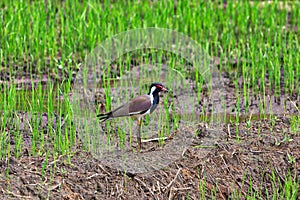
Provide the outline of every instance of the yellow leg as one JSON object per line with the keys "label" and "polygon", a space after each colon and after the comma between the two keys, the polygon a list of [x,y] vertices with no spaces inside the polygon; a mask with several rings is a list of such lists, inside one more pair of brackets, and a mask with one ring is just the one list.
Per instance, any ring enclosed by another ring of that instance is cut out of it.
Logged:
{"label": "yellow leg", "polygon": [[140,151],[142,147],[141,144],[141,137],[140,133],[142,122],[142,120],[140,119],[138,119],[138,123],[137,126],[138,124],[137,129],[137,141],[138,145],[137,146],[137,150]]}

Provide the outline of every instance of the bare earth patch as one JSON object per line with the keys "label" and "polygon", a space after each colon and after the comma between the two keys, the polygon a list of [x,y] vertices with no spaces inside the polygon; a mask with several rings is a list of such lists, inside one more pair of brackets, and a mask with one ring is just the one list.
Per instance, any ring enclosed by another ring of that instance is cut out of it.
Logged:
{"label": "bare earth patch", "polygon": [[[254,121],[250,124],[240,123],[238,139],[235,133],[237,127],[233,124],[223,125],[223,131],[219,131],[220,136],[213,146],[207,147],[200,145],[211,133],[215,134],[212,128],[199,128],[198,133],[192,145],[182,153],[182,157],[167,167],[150,173],[134,174],[122,172],[104,165],[102,161],[93,158],[91,154],[83,151],[80,146],[68,162],[67,157],[61,156],[54,162],[51,156],[45,166],[45,157],[29,157],[25,151],[20,159],[10,158],[0,162],[1,177],[0,194],[4,199],[120,199],[180,199],[188,197],[191,199],[208,198],[213,195],[221,199],[226,199],[238,193],[246,196],[250,191],[255,192],[265,198],[272,196],[272,187],[274,187],[273,172],[279,179],[274,182],[281,185],[289,175],[296,181],[300,181],[300,133],[292,133],[289,129],[289,119],[285,117],[278,117],[272,127],[269,120]],[[42,168],[45,168],[45,174],[42,173]],[[207,191],[204,193],[203,187]]]}

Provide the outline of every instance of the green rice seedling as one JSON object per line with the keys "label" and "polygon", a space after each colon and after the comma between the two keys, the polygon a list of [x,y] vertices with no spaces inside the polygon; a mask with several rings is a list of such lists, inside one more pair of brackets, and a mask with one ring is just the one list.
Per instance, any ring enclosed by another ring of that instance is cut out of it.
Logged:
{"label": "green rice seedling", "polygon": [[6,131],[1,131],[0,138],[0,159],[7,157],[9,148],[11,148],[7,146],[11,146],[9,144],[8,137],[9,139],[9,133],[8,135]]}
{"label": "green rice seedling", "polygon": [[45,159],[43,162],[42,167],[42,172],[41,170],[42,176],[42,178],[45,178],[45,176],[47,168],[48,162],[48,158],[50,154],[49,149],[46,154]]}
{"label": "green rice seedling", "polygon": [[105,98],[106,102],[105,100],[105,106],[107,111],[111,110],[112,106],[112,97],[111,88],[110,81],[111,79],[109,78],[107,79],[102,79],[106,81],[104,88]]}
{"label": "green rice seedling", "polygon": [[277,118],[277,117],[272,114],[269,115],[270,125],[270,130],[272,131],[275,125]]}
{"label": "green rice seedling", "polygon": [[113,133],[114,135],[112,127],[114,126],[110,124],[114,124],[113,123],[109,121],[107,122],[106,123],[106,127],[108,127],[107,129],[106,136],[107,134],[107,138],[106,145],[107,149],[110,149],[111,145],[113,141]]}
{"label": "green rice seedling", "polygon": [[295,164],[295,158],[291,155],[289,153],[287,154],[288,160],[288,162],[291,164]]}
{"label": "green rice seedling", "polygon": [[206,186],[207,182],[206,184],[206,179],[205,175],[201,180],[198,174],[199,183],[198,188],[198,190],[200,194],[200,199],[205,199],[207,194],[207,190]]}
{"label": "green rice seedling", "polygon": [[54,103],[53,101],[54,97],[53,93],[54,85],[50,82],[51,83],[47,83],[48,92],[47,97],[47,126],[48,134],[49,138],[53,139],[54,127],[54,122],[55,118],[54,113]]}
{"label": "green rice seedling", "polygon": [[71,147],[70,143],[70,139],[68,135],[69,133],[68,127],[66,125],[65,127],[63,135],[64,133],[64,137],[62,143],[62,148],[61,146],[62,152],[63,154],[67,154],[69,151],[70,145]]}
{"label": "green rice seedling", "polygon": [[299,132],[300,128],[300,111],[298,107],[295,102],[290,100],[290,101],[292,104],[296,109],[298,111],[299,115],[292,115],[290,121],[291,121],[291,125],[290,127],[292,132],[296,133]]}
{"label": "green rice seedling", "polygon": [[241,112],[240,111],[240,105],[241,107],[240,102],[240,98],[238,94],[237,98],[236,111],[235,117],[236,133],[236,138],[239,139],[239,130],[240,116]]}
{"label": "green rice seedling", "polygon": [[291,176],[290,172],[288,172],[288,174],[285,178],[285,180],[283,184],[280,182],[280,178],[276,176],[274,170],[273,170],[271,175],[270,176],[270,177],[272,181],[272,194],[267,193],[269,197],[272,196],[272,199],[282,199],[280,198],[287,199],[297,199],[299,184],[299,180],[295,179],[297,178]]}
{"label": "green rice seedling", "polygon": [[65,111],[67,114],[65,116],[65,132],[66,140],[68,148],[70,148],[74,145],[76,144],[76,127],[73,125],[72,120],[73,118],[72,105],[69,98],[68,99],[68,94],[66,94],[65,101],[64,100],[65,106]]}
{"label": "green rice seedling", "polygon": [[[243,79],[243,90],[245,106],[245,115],[247,115],[249,111],[250,99],[250,93],[251,91],[249,82],[250,80],[248,75],[248,71],[246,69],[246,68],[250,68],[245,66],[247,65],[243,64],[242,64],[244,67],[243,72],[244,70]],[[247,72],[246,74],[246,70]]]}
{"label": "green rice seedling", "polygon": [[29,120],[30,131],[32,135],[31,136],[31,152],[30,150],[31,155],[35,156],[37,154],[39,139],[40,138],[39,135],[40,133],[38,129],[39,125],[39,120],[38,115],[37,115],[33,113],[32,114],[30,122]]}
{"label": "green rice seedling", "polygon": [[265,98],[260,95],[259,96],[259,100],[258,104],[259,110],[260,119],[264,119],[266,115],[264,108],[264,103],[262,98]]}
{"label": "green rice seedling", "polygon": [[251,112],[249,118],[246,122],[246,127],[249,128],[251,127],[252,120],[251,122],[252,118],[252,114]]}
{"label": "green rice seedling", "polygon": [[180,121],[181,115],[176,112],[176,103],[174,98],[172,98],[172,101],[170,107],[172,108],[168,110],[171,110],[172,114],[172,123],[173,131],[176,132],[176,131],[179,127],[179,123]]}
{"label": "green rice seedling", "polygon": [[[5,171],[6,175],[6,178],[9,179],[10,171],[10,163],[11,153],[11,149],[10,145],[8,145],[7,152],[5,156],[6,156],[7,160],[7,166]],[[10,187],[9,185],[8,187]]]}
{"label": "green rice seedling", "polygon": [[300,119],[299,114],[297,117],[297,115],[295,116],[291,116],[291,120],[289,121],[291,121],[291,125],[290,127],[292,132],[295,133],[299,133],[300,129],[299,123],[300,125]]}
{"label": "green rice seedling", "polygon": [[272,182],[272,190],[273,194],[272,195],[272,199],[276,199],[280,198],[280,197],[279,193],[281,186],[280,178],[276,176],[275,172],[276,171],[272,170],[271,175],[269,175]]}
{"label": "green rice seedling", "polygon": [[285,180],[281,197],[284,197],[286,199],[296,200],[298,198],[299,192],[300,180],[296,178],[296,174],[294,174],[294,178],[291,174],[291,172],[288,172],[287,177],[286,175]]}
{"label": "green rice seedling", "polygon": [[[54,142],[53,145],[54,153],[61,153],[63,149],[63,131],[62,127],[63,121],[62,117],[61,102],[58,102],[58,105],[56,113],[57,113],[56,118],[56,125],[54,135],[54,139],[53,137]],[[58,97],[60,96],[58,91]]]}
{"label": "green rice seedling", "polygon": [[[85,126],[84,129],[85,133],[90,134],[86,137],[84,137],[84,139],[83,144],[87,144],[88,145],[83,145],[83,148],[88,151],[91,151],[97,147],[93,146],[94,145],[96,144],[92,143],[93,140],[91,136],[92,132],[93,131],[91,126]],[[88,119],[84,119],[83,125],[84,124],[88,124]]]}
{"label": "green rice seedling", "polygon": [[165,123],[166,131],[166,135],[169,136],[170,136],[171,131],[170,122],[169,124],[170,120],[170,116],[168,104],[169,103],[169,99],[167,98],[165,98],[164,101],[164,110],[165,112],[164,119],[163,119]]}
{"label": "green rice seedling", "polygon": [[163,116],[159,115],[158,120],[158,127],[160,127],[158,130],[158,134],[157,132],[158,138],[158,144],[159,146],[163,146],[164,145],[164,141],[163,139],[165,135],[165,128],[162,117]]}
{"label": "green rice seedling", "polygon": [[247,199],[253,199],[253,200],[257,198],[257,196],[256,192],[253,188],[253,181],[251,175],[249,178],[249,185],[247,193]]}
{"label": "green rice seedling", "polygon": [[23,140],[22,133],[20,133],[20,119],[16,114],[15,117],[16,118],[14,123],[15,123],[14,140],[15,144],[14,149],[14,155],[17,159],[21,154],[22,150],[22,142]]}
{"label": "green rice seedling", "polygon": [[133,132],[134,129],[133,126],[134,128],[134,122],[133,124],[134,121],[133,120],[129,120],[127,126],[128,124],[128,127],[129,133],[127,133],[129,138],[129,144],[131,148],[132,146],[133,140],[132,142],[133,139],[134,130]]}
{"label": "green rice seedling", "polygon": [[124,149],[125,145],[126,136],[126,132],[120,129],[122,128],[120,127],[117,128],[117,133],[119,141],[120,147],[122,149]]}
{"label": "green rice seedling", "polygon": [[218,183],[216,182],[215,186],[212,187],[210,194],[210,198],[213,199],[217,199],[217,193],[218,187]]}
{"label": "green rice seedling", "polygon": [[277,139],[275,143],[276,146],[280,146],[282,144],[280,143],[288,142],[292,142],[293,140],[294,139],[290,138],[290,136],[285,133],[283,139],[281,141],[277,141]]}

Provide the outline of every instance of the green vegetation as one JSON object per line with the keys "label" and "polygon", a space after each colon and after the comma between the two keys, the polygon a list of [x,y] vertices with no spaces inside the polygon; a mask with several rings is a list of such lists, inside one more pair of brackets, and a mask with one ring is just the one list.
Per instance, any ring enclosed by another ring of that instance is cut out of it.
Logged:
{"label": "green vegetation", "polygon": [[[299,134],[299,105],[287,97],[300,95],[300,45],[299,41],[300,13],[300,2],[283,2],[263,3],[256,1],[238,3],[229,0],[225,10],[223,2],[173,1],[122,1],[111,3],[106,0],[100,2],[92,0],[86,1],[14,1],[2,0],[0,14],[0,91],[0,160],[13,156],[17,158],[22,155],[24,144],[24,130],[30,130],[30,147],[29,154],[33,156],[42,155],[47,157],[41,169],[44,176],[50,154],[56,159],[59,155],[71,155],[78,142],[76,127],[73,123],[73,114],[71,98],[74,77],[84,62],[86,55],[104,40],[121,32],[138,28],[155,27],[171,29],[184,34],[196,41],[206,50],[220,72],[227,73],[234,86],[234,92],[237,98],[233,119],[223,121],[233,121],[236,125],[236,137],[239,138],[239,123],[241,114],[249,115],[251,98],[255,96],[258,100],[259,114],[261,119],[271,117],[273,105],[268,103],[271,93],[282,102],[289,101],[298,111],[291,116],[290,128],[293,133]],[[133,61],[145,66],[155,64],[159,73],[163,66],[163,57],[175,74],[196,82],[195,96],[201,101],[202,88],[205,84],[197,69],[188,69],[186,61],[179,56],[163,50],[144,49],[128,53],[114,60],[103,75],[103,82],[100,87],[104,87],[105,107],[106,112],[125,100],[113,99],[111,89],[118,86],[131,89],[125,90],[123,96],[129,99],[134,95],[148,92],[148,86],[144,81],[148,75],[150,80],[155,80],[158,74],[147,71],[147,67],[142,68],[144,74],[137,83],[131,84],[126,81],[117,81],[131,69]],[[169,114],[170,109],[174,112],[177,101],[166,95],[163,104],[163,111],[157,116],[159,127],[163,127],[157,136],[167,137],[178,128],[178,124],[181,119],[195,118],[197,116]],[[274,199],[282,197],[289,199],[296,199],[300,180],[295,180],[291,174],[285,177],[286,181],[278,186],[276,174],[271,177],[274,183],[274,194],[267,194]],[[127,132],[121,129],[117,129],[118,138],[114,138],[116,130],[109,127],[121,121],[107,122],[108,147],[112,141],[119,139],[124,148]],[[237,198],[258,199],[261,193],[250,190],[246,197],[236,191]],[[199,189],[203,198],[208,191],[204,180],[200,180]],[[130,133],[130,138],[134,137],[132,131],[136,125],[129,119],[126,124]],[[209,121],[205,112],[201,112],[200,119]],[[139,92],[133,93],[135,86],[141,86]],[[290,140],[284,135],[284,141],[278,141],[278,144]],[[144,126],[152,122],[147,117]],[[285,106],[281,112],[289,114]],[[216,190],[208,195],[216,197]],[[224,107],[224,113],[231,112],[228,108]],[[12,138],[14,142],[13,149],[10,144]],[[199,145],[198,149],[207,147]],[[85,127],[88,133],[90,127]],[[172,80],[172,76],[165,79]],[[191,113],[196,112],[194,107]],[[158,141],[163,144],[163,140]]]}

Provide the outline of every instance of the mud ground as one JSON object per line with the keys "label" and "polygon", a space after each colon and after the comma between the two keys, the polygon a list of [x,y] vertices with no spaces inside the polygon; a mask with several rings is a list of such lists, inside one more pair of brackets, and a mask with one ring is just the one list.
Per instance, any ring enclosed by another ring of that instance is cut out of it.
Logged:
{"label": "mud ground", "polygon": [[[250,125],[245,122],[238,124],[240,133],[238,139],[235,133],[236,127],[235,123],[230,123],[223,126],[219,133],[220,137],[211,148],[197,148],[205,137],[210,137],[210,133],[214,131],[213,127],[199,125],[198,129],[199,135],[195,137],[192,145],[182,153],[182,157],[164,168],[153,172],[138,174],[127,174],[107,166],[100,160],[93,158],[91,154],[84,151],[79,147],[69,161],[67,157],[60,156],[54,164],[52,155],[48,159],[47,165],[45,166],[45,156],[32,157],[28,156],[28,152],[24,151],[20,159],[11,158],[0,161],[0,193],[1,199],[134,199],[184,199],[188,197],[191,199],[210,198],[214,195],[219,199],[228,199],[238,193],[246,196],[250,190],[266,198],[272,194],[274,185],[273,174],[279,179],[274,182],[282,185],[289,173],[296,181],[300,181],[300,133],[291,133],[289,117],[278,117],[274,123],[267,120],[252,121]],[[204,186],[207,193],[201,192]],[[42,168],[46,169],[43,175]]]}

